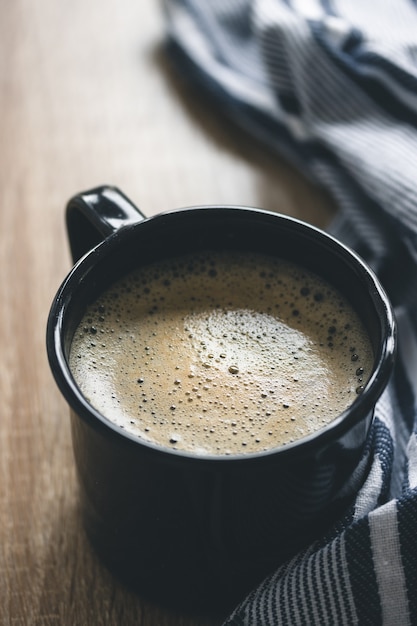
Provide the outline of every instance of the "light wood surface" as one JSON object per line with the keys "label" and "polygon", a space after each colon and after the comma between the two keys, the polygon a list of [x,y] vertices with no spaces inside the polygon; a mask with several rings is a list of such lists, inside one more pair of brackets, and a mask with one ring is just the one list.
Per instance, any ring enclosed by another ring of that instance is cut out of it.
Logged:
{"label": "light wood surface", "polygon": [[283,162],[263,152],[261,148],[217,117],[201,96],[192,92],[182,79],[173,74],[161,49],[164,36],[164,21],[160,5],[153,0],[0,0],[0,470],[0,623],[13,625],[100,624],[159,626],[210,626],[220,620],[174,613],[150,603],[124,589],[98,561],[84,535],[79,516],[67,408],[51,376],[45,352],[45,326],[49,307],[55,292],[71,265],[62,213],[67,199],[75,192],[106,183],[117,185],[149,215],[167,209],[195,204],[229,203],[254,205],[295,215],[324,227],[334,210],[331,201]]}

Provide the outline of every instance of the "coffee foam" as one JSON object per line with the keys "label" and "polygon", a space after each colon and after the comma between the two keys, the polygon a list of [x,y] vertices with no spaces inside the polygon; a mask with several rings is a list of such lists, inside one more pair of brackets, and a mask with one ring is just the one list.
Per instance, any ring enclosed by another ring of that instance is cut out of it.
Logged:
{"label": "coffee foam", "polygon": [[200,454],[224,455],[260,451],[280,446],[309,435],[330,422],[352,403],[369,377],[373,362],[372,350],[366,333],[356,314],[341,295],[320,279],[304,269],[284,261],[253,254],[225,253],[206,253],[151,265],[134,272],[114,286],[88,309],[74,336],[70,357],[70,366],[76,382],[89,402],[114,423],[148,441],[164,446]]}

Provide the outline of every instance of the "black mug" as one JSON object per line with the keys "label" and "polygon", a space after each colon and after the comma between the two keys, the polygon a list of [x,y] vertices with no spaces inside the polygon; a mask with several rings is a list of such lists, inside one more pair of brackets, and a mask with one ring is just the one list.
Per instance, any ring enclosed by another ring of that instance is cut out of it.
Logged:
{"label": "black mug", "polygon": [[[311,226],[290,217],[257,209],[235,206],[206,206],[181,209],[146,218],[118,189],[104,186],[72,197],[67,206],[67,228],[75,265],[59,289],[50,310],[47,331],[47,348],[52,373],[70,407],[73,446],[79,482],[82,512],[87,533],[104,562],[129,585],[161,602],[209,610],[233,605],[268,573],[328,530],[353,499],[365,478],[371,453],[369,439],[375,404],[386,386],[392,370],[396,343],[395,323],[392,308],[377,278],[357,255],[333,237]],[[144,441],[118,427],[92,407],[79,390],[68,365],[68,355],[75,330],[87,306],[113,282],[130,271],[151,262],[197,251],[217,249],[259,252],[299,263],[332,283],[348,298],[363,322],[371,340],[375,356],[373,372],[363,392],[344,413],[316,433],[285,446],[246,455],[206,456],[167,449]]]}

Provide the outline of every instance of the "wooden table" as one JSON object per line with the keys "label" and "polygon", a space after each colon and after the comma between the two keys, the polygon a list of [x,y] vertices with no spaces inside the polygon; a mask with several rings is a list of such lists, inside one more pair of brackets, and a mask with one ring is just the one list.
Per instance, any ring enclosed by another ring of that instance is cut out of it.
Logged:
{"label": "wooden table", "polygon": [[162,50],[164,21],[160,6],[153,0],[0,0],[0,395],[1,399],[0,442],[0,624],[85,624],[206,626],[221,623],[219,619],[183,615],[163,609],[127,591],[100,564],[86,539],[79,518],[67,407],[52,379],[45,352],[45,323],[54,293],[71,265],[62,212],[71,194],[105,182],[119,186],[150,215],[169,208],[215,202],[253,205],[292,214],[324,227],[334,210],[330,200],[284,163],[270,155],[226,123],[171,70]]}

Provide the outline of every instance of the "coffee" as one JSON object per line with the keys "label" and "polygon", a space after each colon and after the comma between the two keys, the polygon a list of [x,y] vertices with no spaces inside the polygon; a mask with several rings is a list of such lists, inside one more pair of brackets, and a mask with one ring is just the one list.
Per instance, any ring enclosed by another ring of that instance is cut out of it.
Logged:
{"label": "coffee", "polygon": [[301,267],[283,260],[256,254],[233,252],[207,252],[158,262],[136,270],[112,286],[88,308],[75,333],[70,352],[70,368],[77,383],[87,400],[107,418],[124,429],[151,443],[197,454],[220,455],[251,453],[282,446],[317,431],[344,411],[358,396],[370,375],[373,364],[373,354],[368,336],[357,315],[341,294],[320,278]]}

